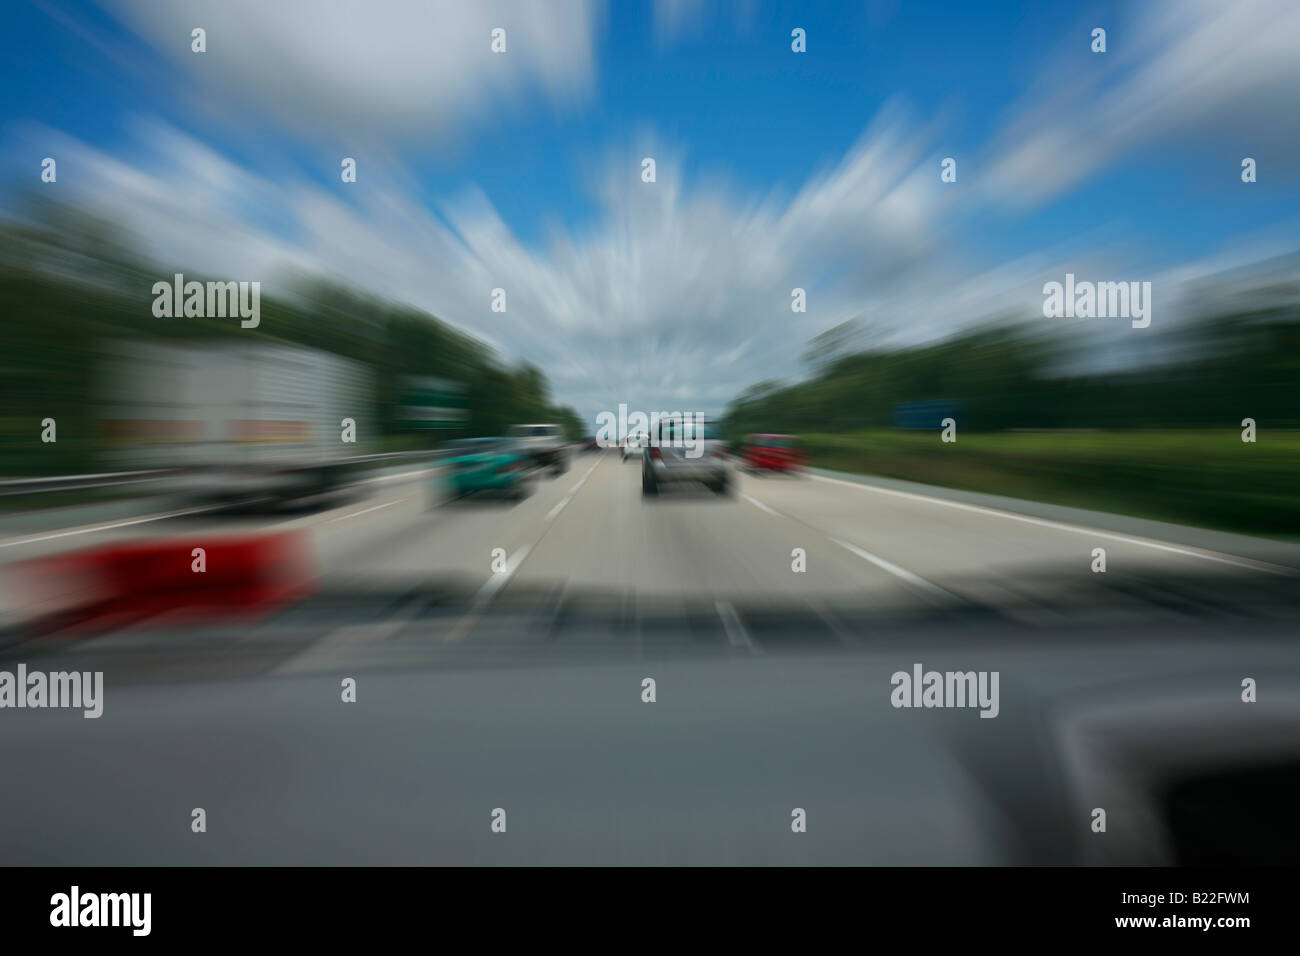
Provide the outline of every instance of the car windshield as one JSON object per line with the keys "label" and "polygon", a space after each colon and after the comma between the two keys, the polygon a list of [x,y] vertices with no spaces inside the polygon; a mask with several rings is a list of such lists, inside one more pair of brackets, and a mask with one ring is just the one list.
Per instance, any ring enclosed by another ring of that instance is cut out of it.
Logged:
{"label": "car windshield", "polygon": [[527,438],[544,437],[550,437],[558,434],[559,430],[556,426],[546,425],[522,425],[515,426],[510,430],[510,434],[515,437]]}

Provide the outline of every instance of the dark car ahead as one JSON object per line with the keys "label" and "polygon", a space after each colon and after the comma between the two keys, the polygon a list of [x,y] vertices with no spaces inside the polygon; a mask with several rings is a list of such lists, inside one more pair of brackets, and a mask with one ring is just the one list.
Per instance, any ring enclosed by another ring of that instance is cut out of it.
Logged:
{"label": "dark car ahead", "polygon": [[742,452],[742,459],[746,468],[758,471],[774,471],[785,472],[798,470],[805,465],[805,457],[801,443],[796,436],[782,434],[763,433],[747,435],[744,440]]}

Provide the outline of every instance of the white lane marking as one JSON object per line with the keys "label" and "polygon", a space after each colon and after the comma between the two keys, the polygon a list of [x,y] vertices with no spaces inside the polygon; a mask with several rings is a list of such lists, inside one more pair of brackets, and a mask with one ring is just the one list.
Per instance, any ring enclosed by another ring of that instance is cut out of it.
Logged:
{"label": "white lane marking", "polygon": [[494,594],[510,579],[531,550],[531,545],[525,544],[508,558],[503,571],[493,573],[477,593],[468,612],[462,617],[445,637],[443,642],[452,643],[460,641],[472,628],[479,618],[483,609]]}
{"label": "white lane marking", "polygon": [[34,543],[71,536],[111,530],[171,518],[202,513],[219,509],[222,505],[167,513],[103,525],[89,526],[45,535],[0,542],[0,548],[4,548]]}
{"label": "white lane marking", "polygon": [[[348,646],[384,640],[400,629],[404,622],[390,623],[357,625],[340,627],[323,638],[289,658],[271,670],[271,674],[282,675],[307,673],[327,668],[336,651]],[[331,663],[338,663],[336,658]]]}
{"label": "white lane marking", "polygon": [[571,489],[570,493],[573,494],[580,490],[595,469],[600,463],[598,460],[597,462],[593,464],[583,476]]}
{"label": "white lane marking", "polygon": [[547,513],[544,520],[548,523],[554,519],[572,499],[573,495],[571,494],[563,499]]}
{"label": "white lane marking", "polygon": [[504,570],[500,572],[494,572],[476,594],[476,603],[481,603],[494,594],[510,579],[531,550],[531,545],[524,544],[512,555],[507,560]]}
{"label": "white lane marking", "polygon": [[742,497],[747,501],[757,507],[761,510],[769,514],[780,517],[780,513],[776,511],[762,502],[743,492]]}
{"label": "white lane marking", "polygon": [[[35,543],[72,536],[114,530],[139,524],[219,510],[228,506],[224,504],[159,514],[108,524],[88,526],[48,534],[5,541],[0,541],[0,548],[5,548]],[[410,499],[408,497],[338,518],[329,519],[327,523],[359,515]],[[421,472],[407,472],[400,475],[384,476],[370,481],[383,481],[423,473]],[[291,519],[285,524],[291,524],[301,519]],[[307,516],[312,520],[318,520],[318,516]]]}
{"label": "white lane marking", "polygon": [[715,608],[722,622],[730,644],[734,646],[742,646],[747,648],[751,651],[756,651],[751,639],[730,602],[716,601]]}
{"label": "white lane marking", "polygon": [[364,509],[359,511],[329,519],[328,523],[345,520],[373,512],[409,500],[409,496],[403,498],[397,499]]}
{"label": "white lane marking", "polygon": [[[512,555],[507,559],[504,571],[497,573],[493,573],[476,594],[470,609],[456,624],[444,638],[445,643],[454,643],[463,639],[473,627],[490,598],[506,584],[526,558],[534,545],[525,543]],[[572,498],[576,492],[600,463],[596,461],[566,498],[551,510],[545,518],[548,524]]]}
{"label": "white lane marking", "polygon": [[385,641],[400,631],[411,621],[425,603],[418,596],[401,607],[387,620],[365,624],[342,626],[290,657],[272,670],[272,674],[295,674],[321,670],[339,664],[335,652],[343,648]]}
{"label": "white lane marking", "polygon": [[551,522],[564,509],[586,482],[590,475],[595,469],[599,462],[593,465],[575,485],[571,489],[568,495],[564,498],[548,512],[544,519],[546,523]]}
{"label": "white lane marking", "polygon": [[1296,573],[1289,569],[1250,560],[1237,560],[1201,551],[1183,548],[1133,536],[1101,531],[1081,526],[1045,519],[1034,518],[992,508],[947,500],[935,497],[883,488],[816,475],[811,475],[815,479],[864,490],[911,499],[1008,519],[1034,525],[1088,535],[1094,538],[1114,540],[1258,571],[1284,576],[1292,576]]}
{"label": "white lane marking", "polygon": [[919,589],[940,598],[946,602],[962,602],[957,596],[908,570],[892,563],[881,557],[843,540],[832,537],[831,540],[845,549]]}

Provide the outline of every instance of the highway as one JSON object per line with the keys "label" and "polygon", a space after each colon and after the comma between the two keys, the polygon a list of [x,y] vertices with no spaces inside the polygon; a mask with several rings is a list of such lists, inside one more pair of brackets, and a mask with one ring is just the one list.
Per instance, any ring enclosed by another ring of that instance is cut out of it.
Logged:
{"label": "highway", "polygon": [[[282,514],[239,514],[188,507],[0,537],[0,558],[11,563],[121,541],[176,540],[185,561],[190,547],[231,535],[297,531],[310,543],[315,601],[240,629],[221,619],[186,624],[181,637],[216,629],[286,648],[267,657],[278,668],[296,671],[382,658],[382,648],[414,625],[444,646],[474,645],[477,640],[544,640],[565,607],[569,625],[591,616],[636,620],[638,640],[649,629],[663,637],[760,653],[767,645],[852,644],[863,639],[863,615],[873,622],[892,616],[956,614],[1024,625],[1099,619],[1177,620],[1225,609],[1291,603],[1295,572],[1277,563],[814,474],[757,476],[740,472],[733,496],[718,497],[702,489],[674,489],[649,499],[641,497],[638,463],[608,452],[574,455],[566,474],[538,476],[533,494],[518,503],[485,497],[445,500],[436,469],[398,469],[371,479],[353,499],[326,509]],[[75,636],[104,651],[126,642],[137,647],[162,630],[168,649],[179,647],[164,620],[135,622],[125,632]],[[5,604],[20,620],[39,610],[43,595],[14,589],[11,576]],[[1093,573],[1093,550],[1105,548],[1107,572]],[[323,626],[315,620],[324,605],[338,626]],[[603,636],[604,645],[617,647],[617,633]],[[805,571],[795,571],[797,548]]]}

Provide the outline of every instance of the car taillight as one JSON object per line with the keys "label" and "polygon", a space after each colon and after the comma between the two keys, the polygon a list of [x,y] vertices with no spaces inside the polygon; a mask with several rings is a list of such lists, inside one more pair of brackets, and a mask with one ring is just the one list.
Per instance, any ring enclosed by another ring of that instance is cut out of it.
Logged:
{"label": "car taillight", "polygon": [[662,457],[660,449],[656,446],[652,446],[650,449],[651,458],[655,461],[662,461]]}

